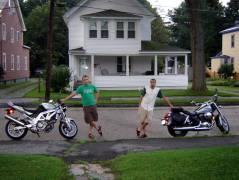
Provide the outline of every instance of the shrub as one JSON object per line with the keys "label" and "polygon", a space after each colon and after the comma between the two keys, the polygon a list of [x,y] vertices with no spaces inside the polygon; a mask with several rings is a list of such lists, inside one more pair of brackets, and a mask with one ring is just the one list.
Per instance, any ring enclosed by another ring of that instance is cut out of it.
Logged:
{"label": "shrub", "polygon": [[227,78],[234,75],[233,74],[234,69],[233,64],[222,64],[218,71],[218,75],[219,74],[225,78]]}
{"label": "shrub", "polygon": [[63,65],[59,65],[61,66],[54,66],[52,70],[52,75],[51,80],[52,90],[55,92],[59,92],[63,90],[64,90],[64,88],[68,85],[70,78],[70,71],[68,67]]}
{"label": "shrub", "polygon": [[4,70],[2,66],[0,64],[0,80],[2,80],[5,73],[4,74]]}

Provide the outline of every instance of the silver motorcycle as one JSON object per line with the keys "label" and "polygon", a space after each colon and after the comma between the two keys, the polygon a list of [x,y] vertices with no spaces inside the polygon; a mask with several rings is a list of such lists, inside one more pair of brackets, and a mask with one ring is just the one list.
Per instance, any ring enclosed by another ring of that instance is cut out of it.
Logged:
{"label": "silver motorcycle", "polygon": [[[44,103],[40,104],[36,110],[31,110],[17,105],[11,102],[8,103],[8,107],[6,111],[5,117],[8,121],[5,128],[5,131],[8,137],[15,140],[19,140],[25,137],[29,129],[33,133],[37,134],[40,138],[40,133],[47,133],[51,132],[54,128],[55,123],[59,120],[60,121],[59,126],[59,131],[62,136],[67,139],[73,139],[77,135],[78,129],[77,125],[73,119],[67,117],[66,114],[67,107],[59,101],[54,103],[51,99],[48,103]],[[15,110],[19,116],[14,117]]]}
{"label": "silver motorcycle", "polygon": [[230,130],[229,124],[226,118],[220,110],[221,106],[218,106],[217,101],[218,97],[216,93],[210,100],[203,103],[197,103],[193,101],[191,103],[198,107],[192,112],[190,112],[182,108],[172,108],[170,112],[165,115],[161,122],[163,124],[162,125],[166,126],[170,135],[174,137],[185,136],[188,132],[189,131],[208,131],[214,128],[216,124],[220,131],[225,134],[228,134]]}

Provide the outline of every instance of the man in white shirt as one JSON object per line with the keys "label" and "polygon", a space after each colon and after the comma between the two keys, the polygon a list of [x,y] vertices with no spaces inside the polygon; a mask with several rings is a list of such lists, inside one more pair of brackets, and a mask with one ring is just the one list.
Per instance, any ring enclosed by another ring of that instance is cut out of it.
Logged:
{"label": "man in white shirt", "polygon": [[[150,81],[150,85],[148,86],[144,86],[146,87],[142,90],[140,100],[139,115],[140,123],[139,127],[136,129],[136,133],[138,137],[145,138],[147,137],[146,131],[146,127],[149,123],[152,118],[155,102],[157,98],[163,98],[164,102],[166,103],[172,108],[173,106],[167,97],[163,96],[163,95],[160,88],[156,87],[156,79],[151,79]],[[142,136],[141,134],[142,131]]]}

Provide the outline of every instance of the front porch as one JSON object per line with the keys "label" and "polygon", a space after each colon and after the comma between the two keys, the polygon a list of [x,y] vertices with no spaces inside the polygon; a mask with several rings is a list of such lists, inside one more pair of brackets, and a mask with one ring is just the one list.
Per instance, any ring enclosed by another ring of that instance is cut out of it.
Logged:
{"label": "front porch", "polygon": [[162,88],[179,89],[186,89],[188,85],[188,58],[187,54],[171,54],[151,54],[149,53],[145,54],[141,54],[121,56],[123,55],[96,55],[74,54],[70,54],[70,68],[75,81],[79,81],[84,74],[87,74],[91,79],[93,84],[94,84],[100,89],[139,89],[148,84],[149,80],[153,78],[157,79],[157,86]]}

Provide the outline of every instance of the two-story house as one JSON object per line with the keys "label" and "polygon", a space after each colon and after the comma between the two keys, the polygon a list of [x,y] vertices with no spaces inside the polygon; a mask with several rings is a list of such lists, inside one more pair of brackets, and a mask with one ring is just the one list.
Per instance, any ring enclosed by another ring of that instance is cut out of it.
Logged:
{"label": "two-story house", "polygon": [[23,44],[23,33],[26,29],[18,0],[2,0],[0,3],[0,36],[1,40],[0,45],[0,64],[4,71],[4,79],[0,81],[5,82],[12,81],[16,82],[16,81],[29,78],[30,71],[29,70],[29,50],[31,49]]}
{"label": "two-story house", "polygon": [[234,26],[224,30],[220,32],[222,35],[222,52],[218,53],[216,56],[211,58],[211,71],[217,73],[219,69],[222,64],[233,64],[235,73],[236,72],[239,73],[239,21],[236,21]]}
{"label": "two-story house", "polygon": [[68,11],[64,16],[64,20],[67,25],[69,32],[69,66],[72,72],[72,76],[76,79],[80,80],[82,75],[86,74],[90,76],[94,84],[101,89],[136,89],[143,86],[148,83],[149,79],[154,78],[158,81],[158,85],[162,87],[177,88],[187,88],[188,84],[188,55],[190,51],[179,48],[157,43],[151,41],[151,22],[156,18],[139,0],[82,0],[73,8]]}

